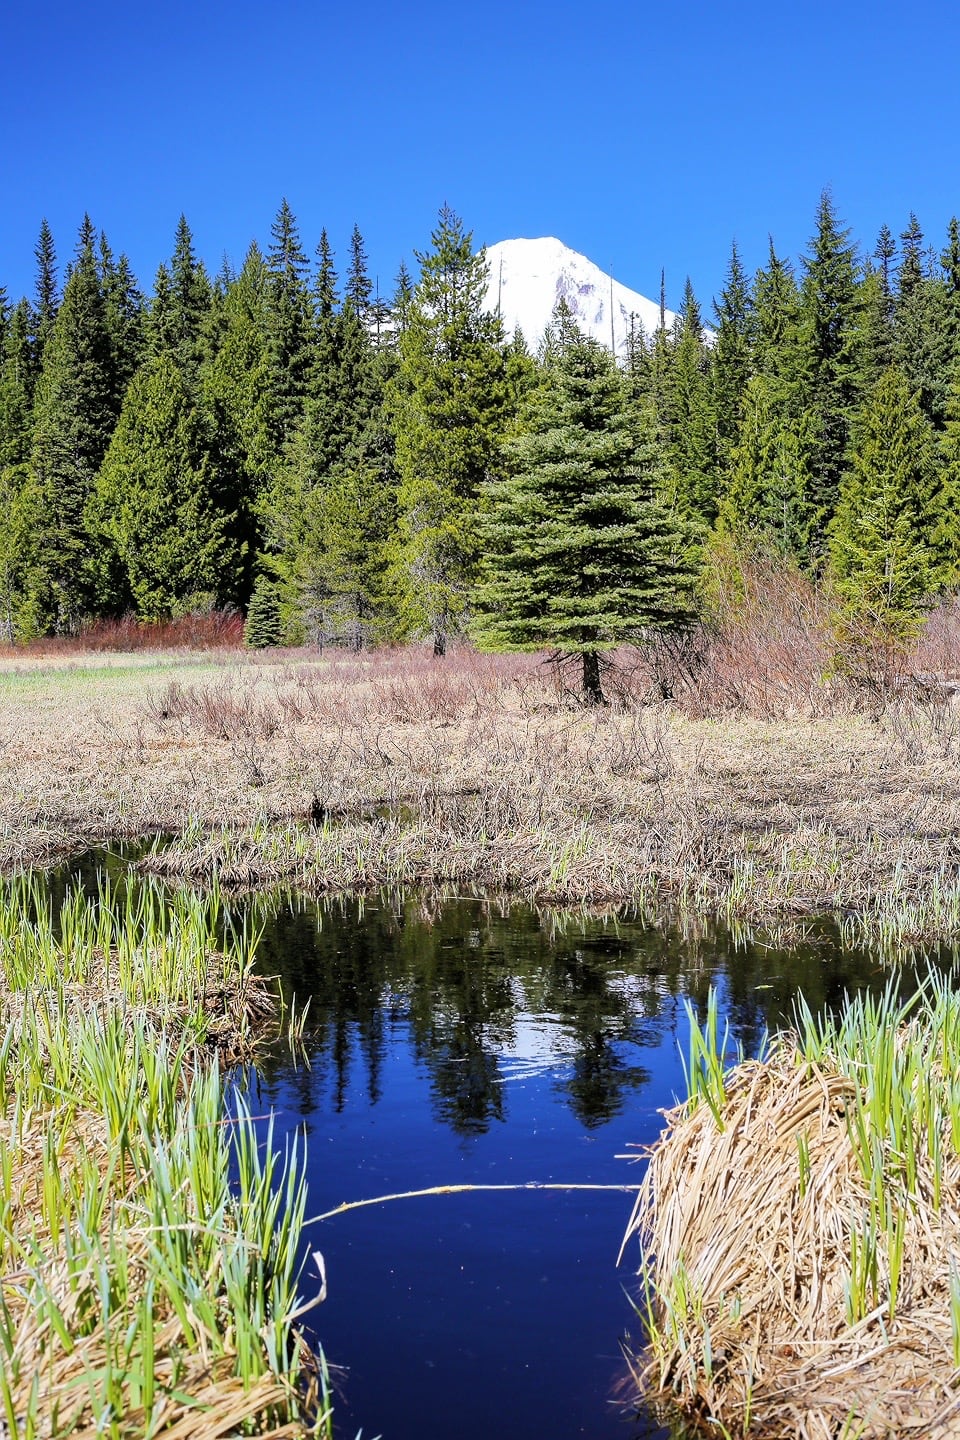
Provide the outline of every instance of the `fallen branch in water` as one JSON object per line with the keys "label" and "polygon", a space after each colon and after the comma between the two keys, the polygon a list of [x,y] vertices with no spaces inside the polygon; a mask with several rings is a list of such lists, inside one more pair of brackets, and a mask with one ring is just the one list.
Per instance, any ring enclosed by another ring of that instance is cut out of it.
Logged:
{"label": "fallen branch in water", "polygon": [[527,1181],[509,1184],[464,1184],[444,1185],[383,1195],[349,1202],[343,1202],[333,1209],[303,1222],[307,1225],[321,1222],[352,1210],[397,1200],[480,1191],[512,1191],[527,1190],[550,1191],[610,1191],[635,1193],[640,1189],[639,1185],[591,1183],[572,1183]]}

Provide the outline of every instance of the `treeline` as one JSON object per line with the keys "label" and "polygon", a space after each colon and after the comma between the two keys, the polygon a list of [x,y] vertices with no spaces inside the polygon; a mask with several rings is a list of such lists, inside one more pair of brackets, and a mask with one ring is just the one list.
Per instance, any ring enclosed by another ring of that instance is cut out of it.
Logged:
{"label": "treeline", "polygon": [[35,296],[15,304],[0,289],[0,633],[9,639],[78,631],[89,619],[133,613],[148,622],[227,605],[244,610],[251,643],[312,641],[359,645],[430,634],[437,649],[469,628],[488,645],[545,645],[589,655],[649,624],[680,625],[694,611],[704,553],[720,548],[773,551],[801,569],[831,575],[842,614],[897,634],[910,629],[928,600],[960,579],[960,225],[952,220],[942,249],[929,248],[914,216],[898,241],[884,228],[872,256],[862,257],[824,194],[807,254],[795,266],[776,254],[750,279],[734,247],[709,332],[689,281],[675,326],[648,336],[636,329],[623,365],[580,335],[562,310],[536,356],[483,308],[486,268],[460,218],[444,207],[414,281],[402,265],[389,302],[374,292],[360,231],[354,227],[341,276],[326,232],[309,260],[289,205],[281,203],[266,253],[253,243],[240,270],[208,275],[182,217],[171,256],[145,297],[126,260],[85,217],[61,284],[51,232],[40,228]]}

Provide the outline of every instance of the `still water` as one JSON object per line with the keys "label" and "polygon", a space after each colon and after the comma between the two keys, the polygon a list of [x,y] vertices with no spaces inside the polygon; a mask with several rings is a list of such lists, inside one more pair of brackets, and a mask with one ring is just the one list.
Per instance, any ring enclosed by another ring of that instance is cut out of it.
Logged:
{"label": "still water", "polygon": [[[641,1169],[623,1158],[658,1136],[664,1108],[684,1089],[680,1053],[687,1041],[686,999],[702,1010],[710,984],[718,986],[734,1039],[754,1051],[766,1027],[782,1024],[798,987],[817,1008],[882,977],[878,966],[862,955],[843,954],[826,927],[789,951],[715,932],[696,938],[626,920],[550,915],[463,899],[428,909],[410,900],[328,906],[276,904],[267,918],[262,964],[310,1006],[309,1066],[264,1065],[256,1103],[276,1114],[280,1131],[307,1128],[311,1215],[354,1200],[438,1185],[539,1183],[636,1184]],[[632,1197],[616,1191],[474,1192],[398,1200],[338,1215],[311,1228],[309,1241],[325,1255],[330,1298],[317,1313],[316,1331],[331,1362],[344,1367],[337,1386],[338,1429],[393,1440],[489,1440],[490,1436],[637,1440],[670,1433],[624,1400],[622,1345],[640,1337],[631,1303],[638,1254],[614,1267]]]}
{"label": "still water", "polygon": [[[275,1139],[306,1132],[310,1216],[353,1201],[435,1186],[540,1184],[631,1185],[643,1172],[625,1157],[657,1138],[663,1109],[682,1091],[687,1001],[702,1013],[710,985],[717,987],[734,1042],[754,1052],[765,1030],[784,1024],[799,989],[815,1010],[886,978],[879,961],[842,949],[829,925],[815,926],[790,946],[709,929],[693,935],[624,918],[553,914],[472,899],[427,902],[415,898],[345,901],[318,906],[295,898],[262,897],[241,902],[263,928],[259,965],[310,1010],[305,1061],[272,1055],[244,1079],[256,1114],[274,1114]],[[628,1403],[622,1347],[640,1339],[631,1302],[639,1254],[615,1264],[632,1196],[612,1190],[490,1190],[394,1200],[344,1213],[310,1226],[307,1243],[324,1254],[330,1295],[312,1317],[316,1337],[334,1367],[338,1434],[388,1440],[634,1439],[670,1436],[654,1416]],[[103,856],[52,879],[55,889],[79,873],[88,878]]]}

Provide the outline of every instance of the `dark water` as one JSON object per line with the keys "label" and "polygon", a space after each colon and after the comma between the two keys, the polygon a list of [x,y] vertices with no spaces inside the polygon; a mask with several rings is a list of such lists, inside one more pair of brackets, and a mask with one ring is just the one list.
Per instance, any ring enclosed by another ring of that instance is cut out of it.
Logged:
{"label": "dark water", "polygon": [[[717,985],[733,1037],[752,1052],[766,1029],[783,1023],[798,987],[815,1007],[839,1002],[844,992],[884,981],[880,966],[863,955],[842,954],[829,927],[789,951],[715,932],[698,939],[624,920],[553,916],[461,899],[430,911],[408,900],[326,907],[279,905],[270,914],[261,952],[264,965],[311,1006],[310,1066],[264,1066],[257,1103],[275,1112],[282,1130],[307,1126],[311,1215],[351,1200],[437,1185],[548,1182],[631,1184],[642,1172],[620,1157],[657,1137],[664,1108],[684,1089],[680,1053],[687,1040],[686,997],[702,1012],[710,984]],[[315,1325],[329,1360],[346,1368],[337,1389],[339,1432],[396,1440],[548,1436],[555,1440],[667,1436],[653,1417],[623,1403],[625,1369],[620,1346],[640,1338],[630,1299],[639,1255],[614,1268],[632,1197],[613,1191],[463,1193],[401,1200],[343,1214],[313,1227],[309,1239],[324,1252],[331,1291]]]}
{"label": "dark water", "polygon": [[[310,1215],[356,1200],[439,1185],[528,1183],[636,1184],[641,1169],[620,1158],[660,1133],[660,1114],[684,1088],[680,1054],[687,1041],[686,998],[702,1013],[710,985],[716,986],[735,1041],[754,1052],[765,1030],[783,1024],[799,989],[814,1009],[839,1003],[845,991],[884,984],[887,973],[875,959],[842,950],[827,924],[790,946],[711,929],[696,936],[624,919],[550,915],[462,899],[431,906],[415,899],[313,904],[276,898],[246,901],[264,927],[260,961],[301,1003],[309,998],[308,1065],[270,1057],[248,1081],[255,1110],[274,1113],[277,1138],[306,1130]],[[307,1240],[325,1256],[330,1298],[314,1315],[315,1332],[336,1374],[338,1433],[396,1440],[508,1440],[667,1436],[654,1417],[625,1404],[622,1345],[640,1340],[631,1300],[639,1254],[614,1267],[632,1198],[620,1192],[523,1190],[403,1199],[349,1212],[310,1227]]]}

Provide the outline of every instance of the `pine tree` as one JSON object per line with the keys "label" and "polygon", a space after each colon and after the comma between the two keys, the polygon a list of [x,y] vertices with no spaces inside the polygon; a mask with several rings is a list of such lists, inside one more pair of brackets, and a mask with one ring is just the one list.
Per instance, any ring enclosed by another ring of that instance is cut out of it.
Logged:
{"label": "pine tree", "polygon": [[24,299],[6,315],[0,361],[0,466],[20,464],[28,458],[31,440],[31,416],[34,393],[33,347],[31,341],[31,315],[29,303]]}
{"label": "pine tree", "polygon": [[670,517],[659,496],[662,474],[652,417],[642,427],[628,405],[614,360],[602,346],[577,335],[563,338],[521,434],[510,444],[510,477],[488,484],[489,511],[483,525],[487,553],[474,633],[482,646],[493,649],[547,649],[581,659],[584,698],[590,703],[602,703],[601,654],[647,628],[674,628],[691,618],[692,575],[685,560],[687,538]]}
{"label": "pine tree", "polygon": [[151,622],[184,613],[192,608],[235,602],[242,587],[246,558],[235,537],[236,516],[229,507],[233,498],[210,454],[210,440],[187,378],[183,375],[169,351],[149,361],[135,376],[97,481],[95,508],[97,529],[112,542],[126,575],[139,617]]}
{"label": "pine tree", "polygon": [[716,338],[711,355],[711,374],[716,432],[721,464],[726,464],[739,432],[742,400],[752,368],[752,320],[750,295],[737,247],[734,242],[727,273],[726,283],[715,306],[717,325]]}
{"label": "pine tree", "polygon": [[345,301],[350,305],[361,324],[365,326],[370,308],[373,286],[367,271],[367,257],[362,237],[356,223],[351,234],[350,251],[350,259],[345,287]]}
{"label": "pine tree", "polygon": [[75,629],[89,602],[91,590],[85,508],[117,418],[117,387],[106,304],[94,249],[96,232],[86,216],[80,231],[78,250],[47,347],[35,398],[33,435],[30,464],[40,501],[38,509],[42,531],[37,541],[41,562],[36,580],[41,592],[40,602],[57,632]]}
{"label": "pine tree", "polygon": [[251,648],[267,648],[281,644],[283,639],[280,598],[275,583],[262,576],[257,579],[251,596],[244,627],[244,644]]}
{"label": "pine tree", "polygon": [[213,294],[210,282],[202,262],[195,256],[192,233],[185,217],[182,213],[177,226],[174,251],[168,271],[169,287],[166,299],[167,314],[164,318],[164,334],[161,348],[170,348],[178,366],[185,376],[192,378],[203,356],[202,345],[205,324],[212,306]]}
{"label": "pine tree", "polygon": [[772,383],[779,397],[779,403],[792,411],[799,408],[798,382],[801,368],[799,342],[800,320],[800,294],[791,265],[778,257],[771,239],[767,267],[757,271],[752,288],[752,301],[754,344],[754,369]]}
{"label": "pine tree", "polygon": [[850,471],[845,475],[837,510],[830,531],[830,554],[838,591],[849,619],[882,639],[898,639],[916,632],[925,606],[946,581],[949,560],[944,550],[944,490],[929,425],[903,374],[894,368],[884,374],[860,411]]}
{"label": "pine tree", "polygon": [[274,399],[273,404],[278,427],[277,440],[278,450],[290,440],[303,418],[314,358],[314,325],[313,308],[307,279],[309,263],[302,247],[295,218],[285,198],[271,229],[272,243],[266,260],[270,281],[267,293],[267,328]]}
{"label": "pine tree", "polygon": [[917,393],[922,411],[938,431],[944,426],[952,346],[948,296],[943,283],[927,272],[922,230],[916,216],[911,213],[907,229],[903,233],[897,292],[894,309],[896,333],[894,358],[912,390]]}
{"label": "pine tree", "polygon": [[709,377],[709,360],[698,303],[689,278],[685,287],[684,301],[676,323],[670,347],[666,380],[666,401],[669,441],[668,448],[669,464],[668,489],[673,507],[683,522],[692,524],[704,533],[716,519],[719,491],[717,464],[717,430]]}
{"label": "pine tree", "polygon": [[59,297],[56,267],[56,255],[52,231],[44,217],[34,252],[37,264],[34,349],[34,367],[38,374],[41,367],[45,350],[53,330],[59,303]]}
{"label": "pine tree", "polygon": [[472,237],[458,216],[445,205],[432,236],[432,249],[417,256],[422,273],[398,341],[399,366],[389,392],[399,478],[399,532],[395,567],[410,626],[433,634],[435,654],[443,654],[447,637],[464,623],[481,548],[479,522],[481,487],[498,464],[498,435],[507,401],[502,326],[497,318],[483,311],[487,268],[482,254],[473,254]]}
{"label": "pine tree", "polygon": [[859,305],[857,256],[846,229],[841,228],[829,192],[821,194],[810,255],[805,257],[802,288],[800,341],[802,406],[816,417],[818,436],[811,499],[817,516],[815,545],[822,548],[826,527],[836,507],[840,481],[845,469],[851,421],[857,398],[857,369],[856,340]]}
{"label": "pine tree", "polygon": [[784,414],[777,402],[777,385],[763,374],[750,379],[744,395],[742,424],[738,442],[732,450],[729,485],[721,503],[717,528],[748,545],[774,551],[802,562],[807,558],[812,518],[809,496],[815,447],[814,419],[806,412],[795,418]]}
{"label": "pine tree", "polygon": [[128,258],[123,254],[115,262],[105,236],[100,234],[100,276],[106,304],[106,316],[111,342],[116,393],[115,408],[118,414],[129,383],[145,357],[145,303],[134,276]]}

